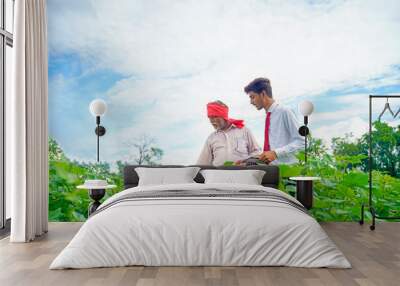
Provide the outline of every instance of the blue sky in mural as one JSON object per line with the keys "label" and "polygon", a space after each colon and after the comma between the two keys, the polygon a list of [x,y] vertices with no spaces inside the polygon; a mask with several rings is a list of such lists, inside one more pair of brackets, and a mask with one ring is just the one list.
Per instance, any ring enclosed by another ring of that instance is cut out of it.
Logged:
{"label": "blue sky in mural", "polygon": [[[88,105],[95,97],[106,100],[109,108],[103,120],[107,133],[101,142],[101,158],[108,161],[126,160],[133,151],[127,145],[144,134],[156,139],[157,145],[165,151],[164,163],[194,163],[207,136],[212,130],[206,117],[205,103],[219,98],[231,107],[231,117],[244,119],[262,146],[264,113],[255,111],[243,91],[243,86],[255,77],[264,76],[271,78],[274,96],[277,100],[296,109],[297,104],[304,99],[313,100],[316,110],[310,119],[313,135],[329,142],[332,137],[351,132],[358,136],[366,130],[368,121],[368,93],[400,93],[400,26],[400,1],[357,1],[263,1],[259,0],[239,1],[78,1],[48,0],[49,42],[49,100],[50,134],[58,140],[69,157],[80,160],[95,160],[94,118],[89,114]],[[384,102],[377,102],[376,111],[383,107]],[[396,111],[400,103],[393,101]]]}

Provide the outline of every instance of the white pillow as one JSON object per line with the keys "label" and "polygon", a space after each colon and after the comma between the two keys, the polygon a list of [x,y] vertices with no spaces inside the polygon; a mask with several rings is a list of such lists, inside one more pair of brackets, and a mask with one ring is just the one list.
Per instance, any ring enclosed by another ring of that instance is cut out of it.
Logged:
{"label": "white pillow", "polygon": [[265,172],[266,171],[258,170],[220,170],[208,169],[200,171],[205,180],[205,184],[214,183],[231,183],[240,184],[261,185]]}
{"label": "white pillow", "polygon": [[172,168],[154,168],[138,167],[134,169],[137,173],[139,178],[138,186],[153,185],[176,184],[195,183],[193,179],[195,178],[200,169],[199,167],[194,167]]}

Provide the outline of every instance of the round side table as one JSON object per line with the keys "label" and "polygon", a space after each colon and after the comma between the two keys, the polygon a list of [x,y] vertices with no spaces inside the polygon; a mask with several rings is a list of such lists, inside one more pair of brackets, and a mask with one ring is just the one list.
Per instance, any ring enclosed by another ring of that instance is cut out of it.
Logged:
{"label": "round side table", "polygon": [[80,185],[76,187],[79,189],[87,189],[89,195],[92,200],[88,207],[88,216],[89,216],[94,212],[95,212],[100,205],[101,204],[100,200],[104,197],[105,193],[105,190],[108,189],[115,188],[116,186],[117,185],[97,186],[84,185]]}
{"label": "round side table", "polygon": [[312,208],[313,204],[313,181],[320,180],[320,177],[315,177],[300,176],[296,177],[291,177],[288,179],[295,181],[296,181],[296,199],[301,203],[302,203],[305,208],[310,209]]}

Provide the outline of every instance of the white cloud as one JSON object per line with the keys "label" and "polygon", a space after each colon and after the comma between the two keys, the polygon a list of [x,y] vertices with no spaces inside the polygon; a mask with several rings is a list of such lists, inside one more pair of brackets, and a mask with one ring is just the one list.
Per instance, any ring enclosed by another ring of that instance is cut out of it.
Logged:
{"label": "white cloud", "polygon": [[[386,1],[384,6],[378,1],[323,1],[313,5],[306,1],[194,1],[118,1],[118,5],[109,1],[60,1],[50,0],[49,5],[49,45],[51,53],[76,53],[94,69],[107,69],[127,76],[108,91],[108,102],[116,113],[107,115],[111,125],[120,126],[127,109],[139,115],[128,117],[124,121],[126,127],[111,131],[114,138],[106,141],[108,159],[113,160],[123,138],[146,132],[157,138],[158,142],[171,152],[166,158],[178,157],[183,152],[188,162],[197,156],[196,151],[211,130],[205,117],[205,103],[219,98],[231,105],[232,117],[243,118],[251,122],[263,116],[248,104],[248,98],[243,93],[243,86],[255,77],[266,76],[271,79],[275,97],[282,101],[295,101],[297,97],[310,96],[329,90],[352,86],[380,85],[398,82],[399,76],[393,76],[394,66],[400,64],[400,41],[397,35],[400,29],[398,14],[400,3],[396,1]],[[337,121],[336,125],[327,125],[317,130],[327,130],[331,126],[341,127],[337,130],[343,135],[344,119],[351,118],[353,126],[361,127],[362,115],[368,111],[365,104],[358,101],[362,95],[343,97],[342,104],[350,104],[348,109],[313,115],[315,119]],[[173,148],[174,142],[192,143],[193,148],[187,148],[184,152]],[[176,131],[173,126],[180,126]]]}
{"label": "white cloud", "polygon": [[[324,123],[327,121],[333,121],[345,119],[353,117],[357,117],[368,118],[369,114],[369,94],[346,94],[338,96],[326,100],[326,104],[332,104],[332,111],[324,112],[318,112],[310,116],[314,122]],[[374,98],[372,102],[372,121],[377,120],[378,116],[383,110],[387,101],[385,98]],[[400,108],[400,99],[387,99],[393,112],[396,113]],[[389,114],[387,110],[384,115]],[[392,120],[390,116],[386,119]]]}
{"label": "white cloud", "polygon": [[340,137],[347,133],[351,133],[357,138],[361,137],[361,135],[365,134],[368,130],[368,121],[363,120],[359,117],[352,117],[345,120],[339,121],[335,121],[331,124],[326,124],[320,127],[313,130],[312,135],[315,137],[323,139],[324,143],[330,148],[331,140],[333,137]]}
{"label": "white cloud", "polygon": [[309,1],[289,1],[282,4],[281,1],[189,1],[181,2],[149,1],[119,1],[117,5],[106,0],[89,2],[76,9],[62,10],[67,5],[59,6],[59,1],[50,6],[50,50],[54,52],[70,51],[79,53],[82,58],[96,65],[139,78],[151,78],[157,86],[159,77],[171,77],[183,75],[200,75],[205,83],[212,85],[222,80],[232,85],[232,90],[241,90],[243,84],[255,76],[261,75],[270,76],[278,97],[288,97],[321,91],[331,87],[364,82],[389,71],[392,65],[400,62],[400,42],[396,36],[400,27],[396,16],[400,6],[399,1],[387,1],[384,6],[376,1],[333,1],[328,5],[309,5]]}

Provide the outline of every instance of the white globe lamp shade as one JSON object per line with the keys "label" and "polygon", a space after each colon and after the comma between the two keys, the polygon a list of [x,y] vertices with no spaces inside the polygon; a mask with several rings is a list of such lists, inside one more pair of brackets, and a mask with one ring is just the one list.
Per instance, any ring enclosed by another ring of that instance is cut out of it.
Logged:
{"label": "white globe lamp shade", "polygon": [[107,110],[107,105],[105,101],[101,99],[95,99],[90,103],[89,108],[90,111],[93,116],[98,117],[96,116],[101,116],[105,114]]}
{"label": "white globe lamp shade", "polygon": [[300,113],[304,116],[308,116],[313,113],[314,107],[314,106],[311,101],[305,100],[301,102],[298,107]]}

